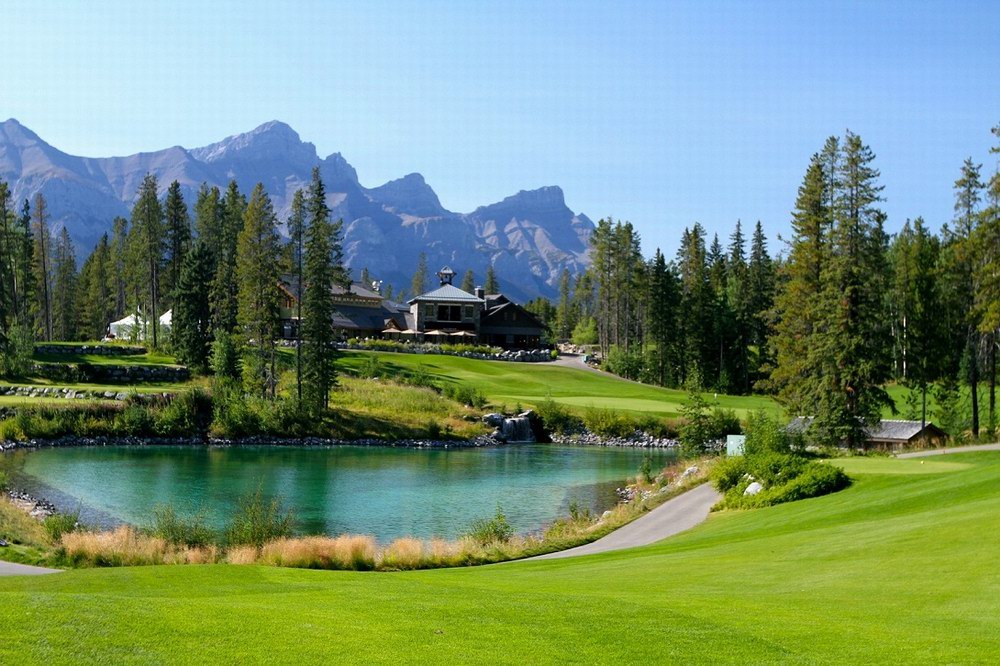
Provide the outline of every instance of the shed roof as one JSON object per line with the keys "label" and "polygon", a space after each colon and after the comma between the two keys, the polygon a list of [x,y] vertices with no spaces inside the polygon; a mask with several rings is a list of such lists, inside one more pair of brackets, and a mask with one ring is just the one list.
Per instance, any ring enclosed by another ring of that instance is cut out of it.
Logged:
{"label": "shed roof", "polygon": [[[909,441],[923,434],[935,436],[941,436],[946,433],[929,421],[922,425],[920,421],[904,420],[893,420],[885,419],[880,421],[878,425],[867,429],[868,440],[881,441]],[[804,433],[813,422],[814,417],[803,417],[799,416],[792,420],[787,427],[788,431],[794,433]]]}

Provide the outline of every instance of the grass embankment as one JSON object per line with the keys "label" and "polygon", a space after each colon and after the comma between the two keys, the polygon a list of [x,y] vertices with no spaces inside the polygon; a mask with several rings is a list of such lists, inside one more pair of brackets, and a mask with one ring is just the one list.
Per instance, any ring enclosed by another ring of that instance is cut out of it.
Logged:
{"label": "grass embankment", "polygon": [[73,571],[46,577],[0,579],[0,657],[7,661],[62,663],[78,661],[216,661],[257,663],[283,661],[622,662],[986,663],[1000,651],[1000,586],[993,563],[1000,544],[1000,453],[951,455],[945,462],[968,466],[929,473],[919,460],[849,459],[857,483],[838,494],[763,509],[715,514],[704,525],[650,547],[580,558],[516,563],[492,567],[381,574],[227,566],[157,567]]}
{"label": "grass embankment", "polygon": [[[438,386],[466,384],[478,390],[495,406],[512,409],[517,405],[534,406],[548,398],[582,411],[589,407],[607,408],[662,417],[678,417],[687,395],[684,391],[669,389],[630,382],[605,373],[551,364],[486,361],[453,356],[388,353],[379,353],[380,363],[390,372],[411,374],[423,370]],[[753,411],[764,410],[778,416],[781,408],[768,396],[730,396],[705,392],[704,396],[710,405],[732,410],[742,417]],[[348,372],[359,372],[370,352],[349,352],[340,355],[337,365]]]}

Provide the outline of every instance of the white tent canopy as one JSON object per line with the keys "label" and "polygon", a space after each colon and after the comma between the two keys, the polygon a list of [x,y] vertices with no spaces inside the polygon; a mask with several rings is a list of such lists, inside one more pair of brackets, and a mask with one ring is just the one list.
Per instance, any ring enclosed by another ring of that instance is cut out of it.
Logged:
{"label": "white tent canopy", "polygon": [[[120,340],[145,340],[149,323],[140,313],[134,313],[126,317],[111,323],[108,328],[109,337]],[[159,329],[168,334],[172,323],[172,309],[159,316]]]}

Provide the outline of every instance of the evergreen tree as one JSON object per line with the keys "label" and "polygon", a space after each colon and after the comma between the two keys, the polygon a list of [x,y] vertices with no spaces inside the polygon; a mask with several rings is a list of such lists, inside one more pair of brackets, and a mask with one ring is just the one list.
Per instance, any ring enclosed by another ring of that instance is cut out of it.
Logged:
{"label": "evergreen tree", "polygon": [[473,293],[475,289],[474,275],[472,269],[467,269],[463,277],[460,288],[464,291],[469,293]]}
{"label": "evergreen tree", "polygon": [[570,274],[568,268],[564,268],[560,276],[559,289],[559,298],[557,309],[555,327],[555,335],[558,340],[568,340],[575,325],[571,298],[570,283]]}
{"label": "evergreen tree", "polygon": [[109,288],[114,306],[112,317],[117,319],[123,316],[128,308],[127,277],[129,270],[128,263],[128,221],[122,217],[115,217],[112,226],[112,236],[109,248],[109,259],[110,265],[108,277]]}
{"label": "evergreen tree", "polygon": [[940,288],[938,284],[939,242],[926,228],[921,217],[911,223],[908,219],[894,241],[891,251],[891,264],[894,270],[890,294],[892,314],[894,360],[898,379],[919,391],[921,399],[919,412],[922,422],[926,422],[928,385],[938,378],[942,370],[942,347],[946,344],[941,322]]}
{"label": "evergreen tree", "polygon": [[[136,286],[137,295],[140,300],[136,305],[141,312],[149,328],[152,347],[157,348],[159,343],[160,285],[164,251],[163,209],[157,195],[157,181],[155,175],[147,174],[140,186],[137,200],[132,211],[131,228],[132,246],[134,251]],[[145,293],[139,288],[144,285]]]}
{"label": "evergreen tree", "polygon": [[295,294],[296,321],[294,330],[296,343],[296,398],[301,404],[302,396],[302,333],[301,326],[302,320],[303,276],[305,244],[306,205],[304,192],[299,188],[293,195],[287,227],[290,237],[289,242],[291,249],[291,269]]}
{"label": "evergreen tree", "polygon": [[364,288],[371,289],[372,287],[372,277],[367,267],[363,267],[360,278],[360,283],[366,287]]}
{"label": "evergreen tree", "polygon": [[411,281],[411,290],[415,296],[425,293],[427,290],[427,271],[426,254],[422,252],[419,254],[417,266]]}
{"label": "evergreen tree", "polygon": [[[987,185],[986,194],[986,206],[982,212],[981,221],[975,239],[979,259],[975,280],[978,286],[977,293],[976,314],[986,350],[986,369],[988,385],[988,422],[990,433],[995,435],[997,427],[996,400],[997,349],[1000,344],[1000,161],[998,161]],[[1000,124],[991,130],[995,137],[1000,141]],[[991,147],[991,153],[1000,155],[1000,144]]]}
{"label": "evergreen tree", "polygon": [[27,332],[25,337],[33,338],[30,332],[34,328],[30,323],[32,316],[32,305],[37,289],[34,279],[34,241],[31,226],[31,210],[29,201],[25,198],[22,208],[22,212],[17,221],[21,246],[18,256],[19,267],[17,271],[20,283],[17,318],[20,326]]}
{"label": "evergreen tree", "polygon": [[174,295],[174,308],[172,318],[172,344],[178,359],[197,372],[207,372],[211,346],[211,314],[207,286],[212,268],[212,256],[207,242],[202,238],[198,238],[186,255],[182,264],[178,283]]}
{"label": "evergreen tree", "polygon": [[823,380],[820,358],[816,351],[816,337],[820,334],[822,314],[820,307],[820,295],[823,289],[822,276],[831,253],[832,204],[835,176],[829,169],[835,164],[839,146],[838,139],[830,137],[823,152],[813,155],[799,190],[793,215],[789,255],[782,268],[781,287],[775,298],[775,330],[772,339],[772,353],[776,365],[771,373],[768,386],[777,392],[778,399],[792,415],[815,415]]}
{"label": "evergreen tree", "polygon": [[[215,268],[210,295],[213,335],[217,337],[234,331],[237,321],[236,245],[238,237],[243,225],[243,218],[247,205],[245,197],[241,194],[235,180],[231,180],[222,202],[222,208],[219,220],[219,230],[218,241],[214,250]],[[209,240],[210,248],[213,243]]]}
{"label": "evergreen tree", "polygon": [[718,376],[718,349],[715,343],[715,296],[712,287],[705,243],[705,230],[698,222],[693,227],[684,231],[678,257],[680,277],[680,316],[678,320],[682,324],[684,345],[681,351],[681,375],[678,379],[683,385],[703,386],[706,379],[710,380]]}
{"label": "evergreen tree", "polygon": [[191,240],[191,224],[189,212],[181,191],[179,182],[175,180],[169,185],[164,204],[166,257],[163,278],[162,291],[168,304],[173,304],[173,293],[178,285],[182,262],[189,249]]}
{"label": "evergreen tree", "polygon": [[677,310],[679,297],[676,277],[668,265],[662,252],[657,248],[649,270],[649,288],[646,330],[648,334],[648,342],[651,346],[653,363],[652,374],[655,383],[662,386],[674,384],[679,370],[677,366]]}
{"label": "evergreen tree", "polygon": [[329,405],[329,393],[335,383],[334,355],[335,351],[332,325],[333,307],[330,295],[340,268],[336,263],[336,258],[340,255],[339,242],[335,227],[330,221],[330,211],[326,203],[325,188],[318,168],[314,168],[306,203],[307,226],[304,259],[304,273],[305,291],[303,297],[303,405],[310,412],[316,415],[322,414]]}
{"label": "evergreen tree", "polygon": [[498,280],[492,264],[487,266],[486,280],[485,278],[484,290],[486,294],[500,294],[500,288]]}
{"label": "evergreen tree", "polygon": [[950,238],[950,268],[956,291],[957,304],[965,315],[962,327],[964,334],[964,351],[961,366],[970,391],[972,418],[971,427],[973,437],[978,437],[980,424],[979,403],[979,367],[980,333],[976,305],[979,273],[976,268],[979,262],[975,240],[978,225],[981,220],[979,206],[981,202],[984,185],[980,178],[981,168],[969,158],[964,161],[960,177],[955,183],[955,215],[953,231]]}
{"label": "evergreen tree", "polygon": [[46,200],[40,192],[35,195],[32,213],[32,223],[34,242],[33,253],[34,281],[38,288],[39,296],[36,312],[36,327],[43,340],[49,341],[53,340],[52,299],[52,244]]}
{"label": "evergreen tree", "polygon": [[56,244],[53,260],[52,325],[54,339],[64,341],[76,339],[77,308],[77,273],[75,251],[67,230],[63,226]]}
{"label": "evergreen tree", "polygon": [[111,251],[108,237],[105,233],[92,253],[85,261],[80,272],[79,291],[81,297],[80,312],[80,322],[78,330],[85,339],[100,340],[105,334],[114,314],[114,304],[110,286],[109,270],[111,263]]}
{"label": "evergreen tree", "polygon": [[8,342],[10,330],[16,321],[17,301],[17,276],[16,253],[19,246],[15,234],[15,222],[13,214],[9,209],[11,197],[9,188],[6,182],[0,179],[0,358],[6,358],[8,351]]}
{"label": "evergreen tree", "polygon": [[275,369],[275,346],[278,333],[280,308],[279,274],[280,242],[277,230],[277,219],[270,199],[264,190],[262,183],[258,183],[253,190],[244,215],[243,227],[238,237],[236,262],[237,300],[238,305],[237,320],[245,347],[248,351],[245,361],[244,375],[246,388],[251,393],[274,397],[276,384]]}
{"label": "evergreen tree", "polygon": [[823,270],[820,303],[822,319],[818,334],[813,336],[817,353],[821,355],[821,381],[823,385],[816,411],[814,426],[822,439],[835,442],[843,442],[852,448],[862,445],[867,438],[866,429],[878,421],[883,407],[892,403],[882,385],[889,377],[888,315],[884,310],[886,285],[886,237],[883,230],[884,216],[878,208],[882,187],[878,183],[879,171],[873,167],[874,155],[858,135],[848,132],[844,141],[831,237],[833,250]]}
{"label": "evergreen tree", "polygon": [[776,284],[775,268],[767,248],[767,241],[759,220],[755,227],[751,243],[750,259],[748,264],[744,311],[749,331],[746,342],[757,350],[757,359],[753,371],[760,372],[761,368],[769,367],[773,361],[768,354],[769,349],[770,327],[770,314],[773,307]]}

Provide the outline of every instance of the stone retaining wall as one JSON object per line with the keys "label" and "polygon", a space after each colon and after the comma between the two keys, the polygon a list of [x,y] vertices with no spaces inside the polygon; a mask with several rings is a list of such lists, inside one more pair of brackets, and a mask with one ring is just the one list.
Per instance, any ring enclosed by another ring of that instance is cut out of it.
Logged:
{"label": "stone retaining wall", "polygon": [[177,366],[137,365],[114,365],[79,363],[41,363],[32,365],[32,373],[37,376],[56,381],[69,383],[84,382],[135,383],[158,382],[182,382],[190,379],[190,372],[187,367]]}
{"label": "stone retaining wall", "polygon": [[90,344],[70,345],[37,344],[33,347],[36,354],[67,355],[99,355],[110,356],[143,355],[147,353],[147,349],[139,346],[105,345]]}

